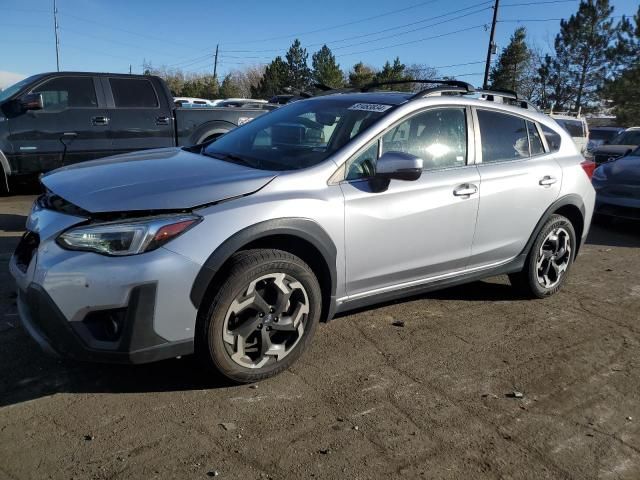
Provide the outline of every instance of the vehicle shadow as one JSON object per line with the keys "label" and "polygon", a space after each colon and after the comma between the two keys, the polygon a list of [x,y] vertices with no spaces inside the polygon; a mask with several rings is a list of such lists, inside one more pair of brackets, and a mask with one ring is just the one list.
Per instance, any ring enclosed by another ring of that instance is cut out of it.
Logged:
{"label": "vehicle shadow", "polygon": [[[0,337],[4,337],[0,345],[0,407],[11,405],[60,393],[144,393],[212,389],[233,386],[229,383],[220,379],[200,365],[195,356],[187,356],[181,359],[174,359],[143,365],[119,365],[86,363],[50,357],[41,350],[19,325],[19,320],[15,317],[12,331],[0,331]],[[6,336],[14,337],[10,346]]]}
{"label": "vehicle shadow", "polygon": [[615,219],[609,225],[592,224],[586,243],[591,245],[595,245],[615,247],[628,247],[635,248],[640,247],[640,222],[628,221],[627,220]]}

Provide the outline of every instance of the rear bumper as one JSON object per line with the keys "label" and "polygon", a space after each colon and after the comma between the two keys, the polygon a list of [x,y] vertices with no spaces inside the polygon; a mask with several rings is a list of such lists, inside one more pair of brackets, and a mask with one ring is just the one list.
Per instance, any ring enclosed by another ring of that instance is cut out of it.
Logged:
{"label": "rear bumper", "polygon": [[594,214],[599,215],[620,218],[640,221],[640,199],[635,199],[620,197],[613,197],[602,195],[598,195],[596,202]]}
{"label": "rear bumper", "polygon": [[26,290],[19,289],[17,302],[20,317],[27,331],[45,352],[54,355],[72,358],[77,360],[129,364],[144,363],[194,353],[193,340],[169,342],[156,335],[153,329],[153,313],[156,290],[155,284],[142,285],[133,289],[125,312],[123,331],[117,342],[100,342],[93,339],[84,322],[69,322],[45,290],[35,283],[31,283]]}

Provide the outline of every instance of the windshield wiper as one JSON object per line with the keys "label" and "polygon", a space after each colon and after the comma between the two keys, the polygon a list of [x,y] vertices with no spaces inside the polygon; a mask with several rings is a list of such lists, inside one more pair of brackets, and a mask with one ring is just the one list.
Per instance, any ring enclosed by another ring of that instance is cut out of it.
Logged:
{"label": "windshield wiper", "polygon": [[252,164],[248,159],[239,156],[231,153],[213,152],[204,152],[203,150],[202,154],[210,157],[227,161],[234,163],[243,165],[248,166],[252,168],[257,168],[257,166]]}

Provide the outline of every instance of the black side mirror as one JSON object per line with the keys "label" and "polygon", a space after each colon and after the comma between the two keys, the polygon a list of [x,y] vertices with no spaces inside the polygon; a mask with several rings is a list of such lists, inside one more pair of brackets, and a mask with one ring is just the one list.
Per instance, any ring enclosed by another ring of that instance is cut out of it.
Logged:
{"label": "black side mirror", "polygon": [[32,93],[22,96],[19,100],[19,104],[22,111],[35,110],[39,110],[43,109],[43,99],[41,94],[37,93]]}
{"label": "black side mirror", "polygon": [[390,151],[383,154],[376,163],[376,177],[388,179],[394,179],[412,181],[417,180],[421,176],[423,169],[423,159],[407,153],[395,151]]}

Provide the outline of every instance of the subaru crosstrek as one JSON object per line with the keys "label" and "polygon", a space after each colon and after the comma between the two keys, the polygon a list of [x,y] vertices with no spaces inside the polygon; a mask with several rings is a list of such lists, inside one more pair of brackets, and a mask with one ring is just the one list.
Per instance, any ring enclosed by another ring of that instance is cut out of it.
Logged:
{"label": "subaru crosstrek", "polygon": [[408,295],[505,273],[528,296],[541,298],[556,293],[563,284],[590,226],[595,196],[585,164],[567,132],[514,94],[480,91],[462,82],[440,81],[416,94],[390,91],[340,92],[300,100],[266,114],[210,143],[189,148],[171,148],[132,153],[62,168],[42,177],[45,193],[37,199],[27,220],[26,231],[9,265],[18,287],[18,310],[27,330],[45,350],[78,359],[138,363],[197,353],[219,373],[236,382],[253,382],[288,368],[308,346],[318,325],[338,313]]}

